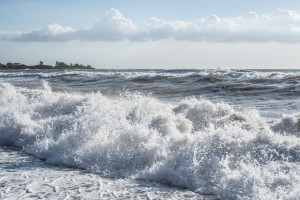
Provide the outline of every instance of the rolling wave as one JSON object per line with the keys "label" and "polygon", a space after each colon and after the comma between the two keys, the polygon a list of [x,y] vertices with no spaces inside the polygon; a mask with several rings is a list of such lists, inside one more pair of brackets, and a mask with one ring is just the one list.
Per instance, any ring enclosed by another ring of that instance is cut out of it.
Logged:
{"label": "rolling wave", "polygon": [[130,70],[104,70],[86,71],[50,70],[46,71],[30,70],[25,71],[4,71],[0,72],[0,79],[4,82],[28,88],[37,88],[44,81],[49,82],[54,90],[73,90],[91,92],[100,90],[102,94],[109,95],[113,95],[121,93],[125,91],[136,92],[140,92],[162,98],[183,98],[195,96],[205,96],[209,98],[214,98],[214,96],[221,96],[226,99],[231,98],[231,96],[249,97],[270,100],[277,99],[283,96],[288,96],[292,99],[297,99],[300,94],[300,74],[299,70],[280,70],[223,70]]}

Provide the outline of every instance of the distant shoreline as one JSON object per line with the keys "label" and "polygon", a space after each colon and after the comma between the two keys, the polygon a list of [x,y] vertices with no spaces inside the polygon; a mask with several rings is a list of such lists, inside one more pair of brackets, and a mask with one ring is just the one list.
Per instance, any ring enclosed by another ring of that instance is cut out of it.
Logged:
{"label": "distant shoreline", "polygon": [[9,62],[6,64],[1,64],[0,62],[0,70],[13,70],[32,69],[96,69],[88,65],[87,66],[80,64],[67,64],[63,62],[60,62],[56,61],[56,65],[55,66],[49,65],[44,65],[42,61],[39,61],[41,62],[37,65],[27,65],[19,63],[13,63]]}

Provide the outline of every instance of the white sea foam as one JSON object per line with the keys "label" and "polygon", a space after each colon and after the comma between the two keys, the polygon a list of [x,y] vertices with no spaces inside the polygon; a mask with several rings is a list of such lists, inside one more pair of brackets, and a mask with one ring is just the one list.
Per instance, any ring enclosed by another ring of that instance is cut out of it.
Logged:
{"label": "white sea foam", "polygon": [[293,115],[284,115],[282,119],[278,120],[278,122],[273,125],[272,128],[274,131],[283,133],[284,134],[292,134],[298,136],[296,137],[300,137],[300,114],[295,114]]}
{"label": "white sea foam", "polygon": [[166,77],[187,77],[192,75],[207,76],[214,76],[216,75],[229,78],[248,79],[279,79],[292,77],[296,76],[300,76],[300,71],[277,71],[245,70],[216,69],[212,70],[170,70],[172,71],[164,70],[144,70],[139,71],[121,70],[106,70],[86,71],[80,70],[76,71],[62,70],[58,70],[52,71],[50,69],[47,73],[38,71],[22,71],[6,72],[4,71],[0,72],[0,77],[5,78],[28,77],[37,77],[46,78],[57,77],[67,75],[81,75],[91,77],[99,76],[112,77],[122,77],[126,79],[130,79],[134,78],[145,77],[152,78],[157,76]]}
{"label": "white sea foam", "polygon": [[212,196],[203,195],[187,190],[181,189],[174,187],[169,187],[155,182],[129,179],[113,179],[102,177],[97,174],[89,173],[83,170],[50,165],[37,158],[35,158],[15,148],[0,146],[0,186],[1,184],[0,197],[1,200],[29,199],[99,199],[103,200],[120,199],[164,199],[181,200],[185,198],[197,200],[203,200],[216,199]]}
{"label": "white sea foam", "polygon": [[111,177],[120,177],[134,179],[145,179],[188,188],[199,193],[212,194],[224,199],[297,199],[300,195],[300,155],[299,120],[296,116],[284,117],[274,124],[270,124],[255,111],[236,112],[230,105],[223,103],[213,103],[207,100],[191,98],[183,100],[179,103],[170,103],[161,101],[155,98],[137,94],[123,94],[116,98],[104,96],[100,93],[81,94],[77,93],[53,92],[46,82],[41,89],[32,89],[18,88],[6,83],[0,83],[0,144],[18,146],[30,153],[51,163],[87,169],[91,172],[96,172]]}

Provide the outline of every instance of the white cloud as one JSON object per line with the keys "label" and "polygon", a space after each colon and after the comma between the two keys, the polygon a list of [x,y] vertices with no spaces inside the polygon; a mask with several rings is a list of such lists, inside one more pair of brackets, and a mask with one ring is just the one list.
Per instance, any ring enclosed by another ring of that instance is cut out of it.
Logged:
{"label": "white cloud", "polygon": [[155,17],[152,18],[146,21],[146,28],[145,33],[140,35],[144,35],[144,39],[153,40],[157,40],[167,38],[179,38],[189,33],[190,32],[194,32],[196,31],[194,25],[188,22],[180,21],[167,21],[159,19]]}
{"label": "white cloud", "polygon": [[60,41],[66,41],[71,39],[71,37],[70,37],[72,33],[76,32],[76,30],[70,27],[64,27],[60,25],[55,23],[56,24],[51,24],[46,28],[34,30],[27,32],[4,32],[0,33],[0,39],[5,40],[15,41],[24,42],[32,42],[30,41],[37,42]]}
{"label": "white cloud", "polygon": [[121,13],[117,10],[113,8],[106,13],[106,17],[98,22],[94,24],[93,28],[79,30],[76,32],[75,37],[76,38],[80,40],[104,40],[113,41],[124,40],[132,38],[132,36],[138,32],[138,27],[134,24],[133,23],[131,19],[124,18]]}
{"label": "white cloud", "polygon": [[178,40],[207,41],[210,42],[267,42],[271,41],[287,43],[300,42],[300,16],[297,12],[290,10],[277,10],[270,14],[260,14],[252,11],[244,15],[230,18],[223,18],[213,14],[207,17],[201,18],[195,22],[183,21],[177,20],[173,21],[169,21],[153,17],[145,21],[145,26],[141,28],[134,24],[132,20],[124,17],[117,9],[112,8],[106,14],[105,18],[96,23],[90,28],[76,30],[70,27],[62,26],[58,24],[50,24],[47,28],[25,32],[0,32],[0,39],[14,41],[33,41],[37,42],[44,41],[68,41],[72,40],[95,41],[121,41],[125,40],[134,41],[145,41],[158,40],[172,38]]}
{"label": "white cloud", "polygon": [[297,12],[290,10],[285,10],[279,9],[275,11],[274,10],[274,15],[277,16],[285,17],[287,16],[291,18],[295,21],[297,22],[300,21],[300,16]]}
{"label": "white cloud", "polygon": [[48,25],[48,27],[45,32],[47,32],[51,35],[55,35],[64,34],[71,32],[75,32],[75,31],[73,28],[69,27],[64,27],[60,25],[55,23],[55,24]]}

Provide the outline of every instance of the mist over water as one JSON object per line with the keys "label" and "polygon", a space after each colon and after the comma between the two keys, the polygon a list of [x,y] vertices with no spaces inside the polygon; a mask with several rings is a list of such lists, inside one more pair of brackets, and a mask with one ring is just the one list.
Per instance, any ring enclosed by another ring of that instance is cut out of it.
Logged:
{"label": "mist over water", "polygon": [[300,71],[289,71],[217,70],[145,70],[107,71],[103,70],[91,71],[0,71],[0,145],[20,147],[26,152],[53,164],[83,169],[110,178],[126,178],[132,180],[145,180],[186,189],[199,193],[223,199],[296,199],[300,197]]}

